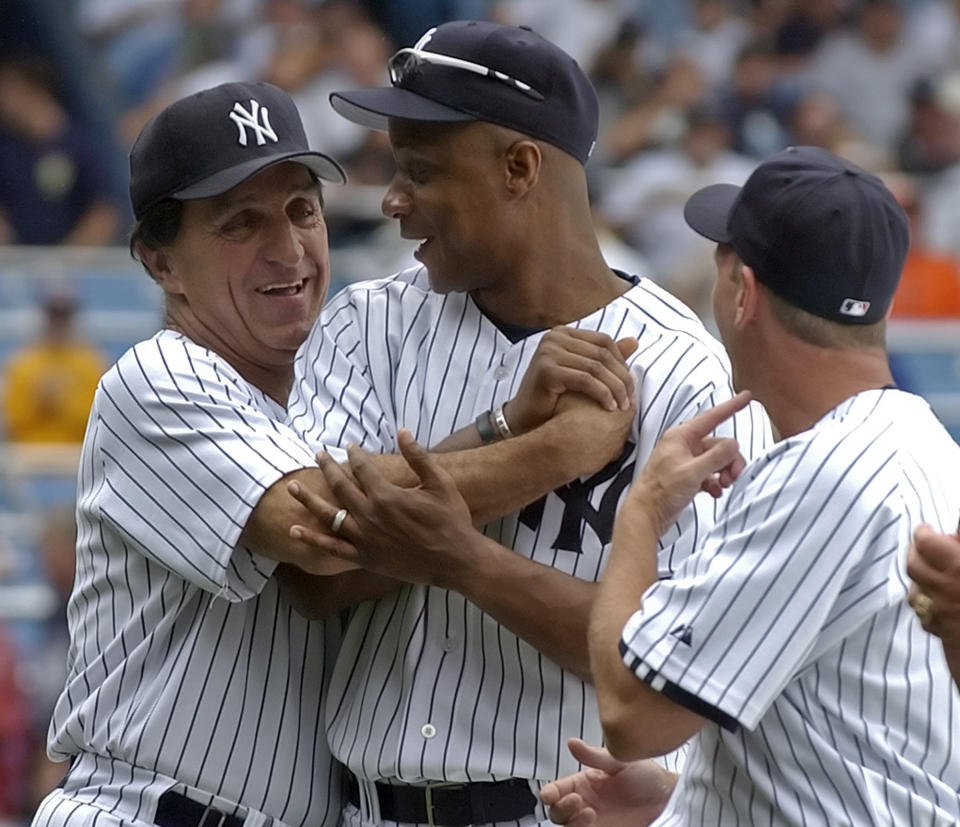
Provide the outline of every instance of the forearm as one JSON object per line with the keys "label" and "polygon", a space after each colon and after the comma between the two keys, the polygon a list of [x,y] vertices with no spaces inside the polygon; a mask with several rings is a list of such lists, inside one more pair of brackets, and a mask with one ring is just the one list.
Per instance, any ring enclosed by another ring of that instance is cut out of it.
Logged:
{"label": "forearm", "polygon": [[431,452],[438,454],[443,453],[449,453],[483,447],[485,444],[482,440],[475,424],[471,423],[470,425],[464,426],[429,448]]}
{"label": "forearm", "polygon": [[384,596],[398,587],[397,581],[364,570],[358,569],[335,575],[310,575],[293,565],[281,564],[277,569],[277,575],[283,595],[298,613],[309,619],[323,619],[359,603]]}
{"label": "forearm", "polygon": [[653,521],[642,509],[623,507],[617,518],[609,562],[600,583],[590,620],[589,633],[590,662],[597,690],[598,701],[606,746],[619,760],[631,760],[664,754],[676,745],[664,746],[657,736],[657,711],[663,697],[639,680],[624,664],[620,651],[620,643],[624,626],[633,613],[641,609],[643,592],[657,580],[656,561],[658,534]]}
{"label": "forearm", "polygon": [[[551,420],[533,431],[486,446],[448,453],[433,453],[438,463],[449,472],[469,507],[474,525],[481,525],[519,509],[589,470],[597,461],[583,441],[569,438],[568,429],[561,420]],[[290,537],[290,528],[294,525],[312,526],[317,531],[329,534],[329,524],[321,525],[288,491],[289,482],[295,480],[320,498],[335,506],[339,504],[320,468],[304,468],[279,480],[265,493],[252,514],[244,533],[244,542],[269,557],[296,565],[308,572],[323,575],[339,573],[343,567],[342,563],[314,546]],[[369,460],[387,481],[405,487],[415,487],[421,482],[401,455],[368,455]],[[575,665],[577,673],[587,674],[585,643]],[[583,640],[586,621],[586,609],[579,630]],[[515,611],[519,620],[525,606],[520,604]],[[345,464],[344,471],[350,476],[350,466]]]}
{"label": "forearm", "polygon": [[[450,551],[437,558],[428,553],[426,566],[417,554],[418,545],[407,548],[404,539],[410,535],[401,530],[399,541],[371,539],[365,547],[368,557],[355,561],[366,570],[331,576],[310,577],[297,569],[285,569],[280,581],[291,604],[307,617],[324,617],[348,605],[384,595],[396,585],[386,575],[394,575],[456,591],[546,656],[588,681],[589,673],[586,628],[596,584],[576,578],[551,567],[539,564],[502,546],[470,527],[470,513],[461,501],[463,527],[453,538],[443,539],[443,531],[452,525],[451,511],[442,510],[437,515],[441,522],[427,534],[436,545]],[[340,563],[340,558],[315,550],[312,555],[294,563],[309,571],[318,571],[314,556]],[[396,527],[403,522],[400,517],[374,516],[373,526]],[[293,475],[300,484],[309,479],[309,468]],[[351,519],[370,520],[351,505]],[[410,531],[424,530],[424,524],[415,517]],[[358,477],[368,473],[357,468]]]}
{"label": "forearm", "polygon": [[[433,453],[439,465],[453,477],[460,493],[470,508],[474,524],[480,526],[518,510],[591,470],[592,457],[579,440],[571,440],[565,433],[562,421],[551,420],[530,432],[484,446],[448,452],[438,452],[447,442],[440,443]],[[410,487],[416,486],[419,480],[400,455],[381,455],[373,459],[379,471],[394,484]]]}
{"label": "forearm", "polygon": [[[320,468],[304,468],[285,475],[266,490],[252,511],[241,534],[240,543],[253,549],[264,556],[282,563],[291,563],[305,570],[318,574],[339,573],[337,569],[328,571],[322,568],[329,556],[315,550],[312,546],[294,539],[290,534],[290,527],[295,524],[316,525],[316,519],[288,492],[288,485],[294,480],[316,492],[325,499],[335,502]],[[342,571],[343,564],[334,560]]]}
{"label": "forearm", "polygon": [[336,502],[319,468],[305,468],[287,475],[270,487],[255,507],[241,535],[241,542],[266,557],[280,561],[277,572],[282,592],[298,613],[310,619],[325,618],[358,603],[381,596],[397,587],[396,581],[368,571],[357,569],[351,564],[321,552],[309,545],[290,536],[290,527],[294,524],[314,524],[316,519],[286,490],[289,483],[295,480],[304,486],[308,486],[329,501]]}
{"label": "forearm", "polygon": [[533,561],[477,533],[463,556],[469,561],[450,569],[435,584],[460,593],[472,603],[547,657],[587,682],[591,681],[587,643],[587,624],[597,585]]}

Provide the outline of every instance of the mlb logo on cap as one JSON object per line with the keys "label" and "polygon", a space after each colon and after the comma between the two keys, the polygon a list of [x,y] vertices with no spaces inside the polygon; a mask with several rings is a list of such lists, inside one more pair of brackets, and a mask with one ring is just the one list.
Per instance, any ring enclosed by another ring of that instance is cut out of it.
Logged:
{"label": "mlb logo on cap", "polygon": [[870,307],[870,302],[856,299],[846,298],[842,303],[840,309],[840,313],[848,316],[859,317],[865,316]]}

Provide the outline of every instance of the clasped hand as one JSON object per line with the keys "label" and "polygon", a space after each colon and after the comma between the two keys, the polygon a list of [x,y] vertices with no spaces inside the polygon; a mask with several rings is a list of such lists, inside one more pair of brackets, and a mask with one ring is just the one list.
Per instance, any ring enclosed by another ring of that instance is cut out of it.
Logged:
{"label": "clasped hand", "polygon": [[[291,527],[291,537],[308,542],[320,550],[374,572],[408,582],[440,584],[443,574],[469,561],[471,548],[483,537],[473,529],[470,510],[457,489],[453,479],[416,441],[408,429],[401,429],[397,437],[400,452],[419,479],[419,486],[407,488],[390,483],[376,468],[369,455],[356,445],[348,446],[349,475],[328,453],[317,454],[318,463],[337,502],[348,511],[335,536],[299,524]],[[340,509],[293,481],[289,492],[316,516],[322,525],[331,525]]]}

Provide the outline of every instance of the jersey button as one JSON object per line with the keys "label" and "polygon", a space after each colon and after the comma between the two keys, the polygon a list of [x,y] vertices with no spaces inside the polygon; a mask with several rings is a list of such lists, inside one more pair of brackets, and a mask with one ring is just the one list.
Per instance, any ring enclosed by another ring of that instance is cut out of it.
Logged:
{"label": "jersey button", "polygon": [[421,733],[423,737],[428,739],[433,738],[436,734],[436,729],[433,724],[426,723],[421,728]]}
{"label": "jersey button", "polygon": [[442,646],[443,651],[448,653],[454,651],[457,646],[457,642],[455,638],[449,637],[444,639]]}
{"label": "jersey button", "polygon": [[496,381],[502,381],[507,379],[510,374],[510,370],[504,366],[500,366],[495,369],[494,373],[494,377]]}

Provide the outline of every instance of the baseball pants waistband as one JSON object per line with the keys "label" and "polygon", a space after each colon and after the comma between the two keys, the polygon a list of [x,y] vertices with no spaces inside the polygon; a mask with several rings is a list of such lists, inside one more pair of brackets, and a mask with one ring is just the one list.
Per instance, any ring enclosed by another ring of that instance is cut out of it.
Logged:
{"label": "baseball pants waistband", "polygon": [[[86,805],[112,814],[123,823],[135,825],[156,825],[160,827],[290,827],[277,818],[179,782],[156,771],[85,751],[77,755],[58,789],[50,794],[48,812],[69,812],[78,805]],[[58,824],[58,818],[51,818],[49,824]]]}
{"label": "baseball pants waistband", "polygon": [[[438,827],[463,827],[470,824],[487,824],[506,821],[517,821],[535,812],[537,800],[527,779],[512,778],[500,781],[455,783],[440,782],[421,785],[396,785],[378,782],[374,784],[379,805],[381,819],[402,823],[434,825]],[[360,807],[359,784],[354,774],[347,772],[347,798],[352,805]]]}
{"label": "baseball pants waistband", "polygon": [[201,803],[175,791],[169,790],[160,795],[154,821],[158,827],[243,827],[245,819],[210,806],[205,806]]}

